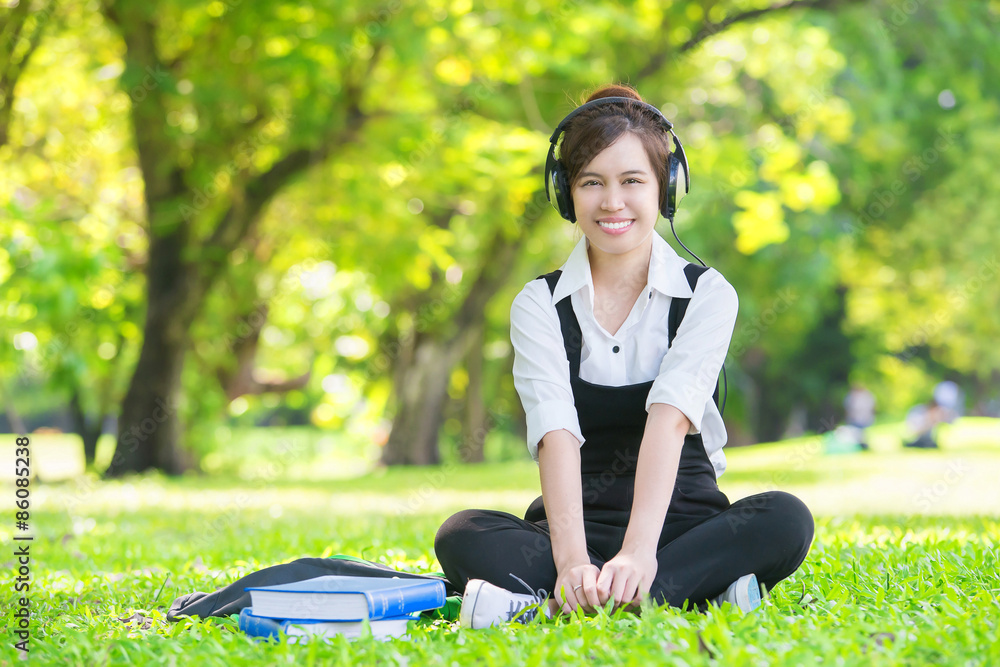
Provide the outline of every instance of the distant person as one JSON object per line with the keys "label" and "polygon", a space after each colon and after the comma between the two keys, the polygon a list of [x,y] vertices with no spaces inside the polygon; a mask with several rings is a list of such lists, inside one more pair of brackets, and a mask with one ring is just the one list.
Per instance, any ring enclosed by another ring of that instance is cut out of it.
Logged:
{"label": "distant person", "polygon": [[852,387],[844,401],[846,424],[853,429],[857,444],[862,450],[868,450],[869,446],[867,442],[866,429],[874,423],[876,400],[873,394],[860,384],[856,383]]}
{"label": "distant person", "polygon": [[[722,450],[728,435],[712,393],[730,343],[738,306],[736,291],[719,272],[683,260],[654,229],[660,213],[672,220],[675,195],[686,189],[687,171],[683,151],[666,118],[628,86],[609,86],[596,92],[557,126],[545,169],[551,200],[565,219],[577,223],[583,235],[560,270],[528,282],[511,307],[511,338],[515,354],[513,378],[527,417],[528,447],[539,467],[542,493],[522,517],[498,510],[468,509],[451,516],[436,533],[435,551],[448,580],[464,592],[461,625],[475,628],[516,620],[524,622],[540,609],[547,615],[581,609],[589,614],[611,600],[616,607],[632,608],[648,596],[655,605],[699,606],[726,601],[747,612],[760,604],[760,583],[770,589],[795,571],[808,553],[814,532],[813,516],[799,498],[781,491],[767,491],[731,503],[716,482],[726,465]],[[688,304],[672,342],[670,315],[679,304]],[[518,614],[549,596],[547,603]]]}
{"label": "distant person", "polygon": [[906,424],[908,428],[915,436],[912,440],[904,441],[903,446],[907,448],[935,449],[939,447],[935,433],[935,428],[942,420],[944,411],[933,398],[928,403],[915,406],[907,413]]}
{"label": "distant person", "polygon": [[941,409],[940,416],[940,420],[945,423],[952,423],[963,413],[963,398],[961,390],[955,382],[949,381],[941,381],[935,388],[933,394],[933,400]]}
{"label": "distant person", "polygon": [[939,432],[939,425],[944,423],[949,424],[953,423],[963,412],[963,398],[961,390],[955,382],[949,381],[942,381],[934,387],[932,399],[928,403],[916,406],[908,413],[906,421],[908,426],[915,436],[912,440],[904,442],[904,447],[917,448],[939,448],[938,438]]}
{"label": "distant person", "polygon": [[1000,400],[996,397],[983,397],[976,405],[974,412],[976,416],[995,418],[1000,418]]}

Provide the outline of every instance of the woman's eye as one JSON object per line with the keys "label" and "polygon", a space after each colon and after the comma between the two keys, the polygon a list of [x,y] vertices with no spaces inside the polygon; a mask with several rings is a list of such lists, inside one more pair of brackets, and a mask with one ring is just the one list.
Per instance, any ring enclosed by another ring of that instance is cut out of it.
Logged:
{"label": "woman's eye", "polygon": [[630,182],[641,183],[641,181],[637,179],[633,178],[631,178],[626,180],[626,183]]}

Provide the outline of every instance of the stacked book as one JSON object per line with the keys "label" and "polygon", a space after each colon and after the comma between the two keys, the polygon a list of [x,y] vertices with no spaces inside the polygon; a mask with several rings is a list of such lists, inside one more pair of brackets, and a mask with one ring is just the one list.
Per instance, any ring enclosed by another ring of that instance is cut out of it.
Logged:
{"label": "stacked book", "polygon": [[251,606],[242,610],[239,616],[239,628],[248,635],[265,638],[287,636],[291,643],[301,637],[342,635],[350,639],[370,634],[378,639],[405,635],[410,623],[415,621],[420,612],[439,608],[445,605],[445,586],[443,581],[428,579],[391,578],[328,575],[302,581],[266,587],[248,587],[251,597]]}

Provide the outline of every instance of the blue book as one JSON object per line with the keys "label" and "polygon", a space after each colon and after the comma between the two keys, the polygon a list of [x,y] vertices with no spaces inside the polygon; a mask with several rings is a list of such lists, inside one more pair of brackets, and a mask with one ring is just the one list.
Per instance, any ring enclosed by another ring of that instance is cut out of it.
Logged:
{"label": "blue book", "polygon": [[269,618],[334,621],[376,620],[407,615],[417,612],[441,608],[445,603],[445,585],[443,580],[419,578],[392,578],[327,575],[311,579],[273,586],[244,588],[250,592],[253,615]]}
{"label": "blue book", "polygon": [[343,636],[349,639],[365,636],[369,631],[373,637],[383,639],[405,635],[409,628],[410,623],[416,622],[417,615],[411,615],[371,621],[322,621],[298,619],[276,619],[254,615],[252,607],[247,607],[240,611],[238,623],[240,630],[248,635],[261,638],[274,638],[280,640],[287,638],[288,643],[296,643],[299,637],[324,637]]}

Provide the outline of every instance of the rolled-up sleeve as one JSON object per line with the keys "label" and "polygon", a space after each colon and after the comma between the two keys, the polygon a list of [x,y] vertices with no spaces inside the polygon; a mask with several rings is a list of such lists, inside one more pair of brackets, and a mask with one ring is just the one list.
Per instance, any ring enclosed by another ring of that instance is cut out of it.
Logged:
{"label": "rolled-up sleeve", "polygon": [[527,446],[533,460],[538,461],[538,444],[545,434],[554,430],[565,429],[574,435],[582,444],[584,439],[580,427],[569,378],[569,366],[566,356],[557,313],[551,302],[551,297],[546,284],[542,279],[527,284],[513,301],[510,315],[512,344],[514,351],[513,380],[526,415],[527,431]]}
{"label": "rolled-up sleeve", "polygon": [[738,297],[734,288],[715,269],[710,269],[700,278],[672,345],[664,356],[646,401],[647,412],[653,403],[669,404],[680,410],[691,421],[690,434],[701,432],[706,405],[712,398],[720,371],[728,351],[738,312]]}

